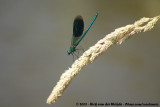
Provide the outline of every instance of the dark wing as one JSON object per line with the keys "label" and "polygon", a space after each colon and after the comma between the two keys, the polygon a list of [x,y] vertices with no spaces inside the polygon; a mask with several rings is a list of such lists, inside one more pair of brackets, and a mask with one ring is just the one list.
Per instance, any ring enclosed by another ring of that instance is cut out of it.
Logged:
{"label": "dark wing", "polygon": [[72,38],[71,45],[74,45],[78,40],[80,36],[81,38],[81,36],[83,33],[84,28],[84,24],[82,16],[77,16],[74,21],[73,26],[73,33]]}

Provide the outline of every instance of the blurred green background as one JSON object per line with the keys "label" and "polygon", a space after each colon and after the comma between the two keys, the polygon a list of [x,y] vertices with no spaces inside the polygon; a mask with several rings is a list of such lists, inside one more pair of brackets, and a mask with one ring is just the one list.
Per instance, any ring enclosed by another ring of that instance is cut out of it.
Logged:
{"label": "blurred green background", "polygon": [[55,86],[64,70],[68,69],[73,62],[72,57],[67,55],[67,51],[70,45],[73,28],[73,20],[78,15],[82,15],[85,25],[85,30],[92,20],[96,12],[98,12],[99,16],[86,36],[80,44],[86,50],[106,35],[118,28],[133,23],[143,17],[154,17],[160,14],[160,0],[82,0],[6,0],[0,0],[0,107],[76,107],[76,103],[104,102],[120,102],[124,103],[128,102],[135,103],[160,103],[160,25],[160,21],[156,24],[155,28],[148,32],[136,34],[133,38],[121,45],[114,45],[101,56],[93,63],[83,69],[73,80],[60,99],[53,105],[47,105],[46,100],[54,86]]}

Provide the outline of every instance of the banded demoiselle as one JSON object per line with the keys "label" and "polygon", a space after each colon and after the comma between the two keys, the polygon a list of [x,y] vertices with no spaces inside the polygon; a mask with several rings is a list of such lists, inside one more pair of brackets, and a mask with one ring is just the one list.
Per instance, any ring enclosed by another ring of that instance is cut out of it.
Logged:
{"label": "banded demoiselle", "polygon": [[80,15],[75,18],[73,24],[73,33],[71,41],[71,45],[68,51],[67,52],[68,55],[72,54],[73,56],[73,54],[76,50],[76,48],[80,42],[84,37],[89,30],[96,19],[98,15],[98,14],[97,12],[94,18],[90,24],[87,29],[84,33],[83,35],[84,25],[84,24],[82,16],[80,16]]}

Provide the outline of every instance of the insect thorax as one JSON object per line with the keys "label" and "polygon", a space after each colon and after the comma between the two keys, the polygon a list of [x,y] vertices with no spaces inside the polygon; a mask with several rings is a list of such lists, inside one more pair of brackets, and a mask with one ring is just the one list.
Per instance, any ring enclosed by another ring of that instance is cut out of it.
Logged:
{"label": "insect thorax", "polygon": [[70,48],[67,52],[68,56],[69,55],[73,52],[75,51],[75,46],[70,46]]}

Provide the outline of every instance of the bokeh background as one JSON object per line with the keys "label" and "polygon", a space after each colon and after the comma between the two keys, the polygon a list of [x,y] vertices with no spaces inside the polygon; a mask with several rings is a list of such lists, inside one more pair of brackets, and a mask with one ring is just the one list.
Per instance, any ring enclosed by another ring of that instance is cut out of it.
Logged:
{"label": "bokeh background", "polygon": [[110,48],[93,63],[85,67],[73,80],[60,99],[55,104],[51,105],[46,104],[46,100],[52,89],[58,81],[62,73],[73,63],[72,56],[68,56],[66,53],[69,47],[73,29],[73,20],[78,15],[82,15],[85,23],[85,30],[92,20],[96,12],[98,12],[99,16],[86,36],[80,44],[86,50],[106,35],[118,28],[133,23],[143,17],[154,17],[160,14],[160,0],[82,0],[66,0],[68,1],[60,0],[0,0],[0,107],[76,107],[76,103],[84,103],[97,102],[102,103],[109,102],[120,102],[124,103],[128,102],[133,103],[160,103],[160,21],[156,24],[155,28],[148,32],[136,34],[134,37],[121,45],[115,45]]}

